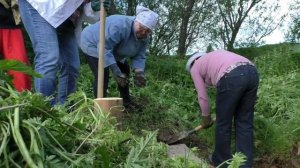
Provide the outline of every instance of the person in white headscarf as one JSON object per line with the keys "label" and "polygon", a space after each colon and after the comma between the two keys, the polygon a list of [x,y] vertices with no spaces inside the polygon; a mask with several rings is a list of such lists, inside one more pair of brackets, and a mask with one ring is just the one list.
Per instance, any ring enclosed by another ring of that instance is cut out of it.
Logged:
{"label": "person in white headscarf", "polygon": [[[110,68],[118,84],[119,90],[125,106],[128,107],[133,104],[130,97],[129,91],[128,80],[130,68],[125,58],[130,58],[135,75],[134,77],[135,85],[142,87],[146,85],[146,80],[144,71],[146,58],[146,50],[148,46],[150,34],[153,32],[158,20],[158,14],[142,6],[137,6],[136,11],[136,16],[115,15],[107,16],[105,30],[105,53],[104,60],[105,58],[104,67],[105,65],[104,74],[104,97],[107,97],[107,92],[109,77],[109,70]],[[87,61],[94,75],[94,95],[97,96],[97,83],[98,61],[98,54],[99,34],[100,24],[98,22],[85,28],[81,34],[81,49],[86,55]]]}

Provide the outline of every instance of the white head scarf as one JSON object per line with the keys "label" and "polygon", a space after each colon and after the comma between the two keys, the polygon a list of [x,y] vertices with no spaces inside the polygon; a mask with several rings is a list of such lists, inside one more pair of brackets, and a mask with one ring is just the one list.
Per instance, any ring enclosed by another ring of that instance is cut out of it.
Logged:
{"label": "white head scarf", "polygon": [[145,7],[138,5],[136,8],[136,13],[137,15],[135,20],[137,21],[148,28],[152,31],[153,31],[158,21],[158,14]]}
{"label": "white head scarf", "polygon": [[189,58],[186,64],[186,69],[189,73],[190,72],[191,66],[194,61],[198,58],[206,54],[207,53],[203,51],[199,51],[194,53],[189,57]]}

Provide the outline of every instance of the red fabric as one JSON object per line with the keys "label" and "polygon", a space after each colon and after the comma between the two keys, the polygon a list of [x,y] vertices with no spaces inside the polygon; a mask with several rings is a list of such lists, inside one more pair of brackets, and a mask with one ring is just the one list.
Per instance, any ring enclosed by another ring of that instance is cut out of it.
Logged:
{"label": "red fabric", "polygon": [[[24,43],[23,35],[21,29],[0,29],[0,52],[6,60],[17,60],[22,62],[27,65],[28,61],[28,60]],[[31,88],[31,80],[30,76],[24,74],[19,72],[13,71],[8,71],[9,75],[13,76],[13,84],[16,90],[20,92],[24,90],[30,90]]]}

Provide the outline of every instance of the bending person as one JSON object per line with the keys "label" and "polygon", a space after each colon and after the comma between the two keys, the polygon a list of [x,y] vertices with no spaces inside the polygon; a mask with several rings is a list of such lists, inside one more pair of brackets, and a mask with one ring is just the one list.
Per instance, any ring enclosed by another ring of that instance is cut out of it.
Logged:
{"label": "bending person", "polygon": [[[247,158],[246,164],[240,167],[245,168],[251,168],[253,165],[253,125],[254,109],[259,82],[259,77],[256,67],[246,58],[231,52],[223,50],[219,50],[208,53],[197,53],[190,57],[186,65],[186,70],[190,73],[196,88],[198,95],[198,100],[201,111],[200,115],[202,119],[202,124],[204,128],[208,128],[212,125],[212,121],[209,109],[209,101],[206,86],[215,86],[217,90],[216,100],[216,117],[215,140],[215,148],[211,160],[215,166],[218,166],[225,161],[231,158],[231,145],[232,122],[234,121],[235,134],[236,140],[236,152],[242,152]],[[222,165],[222,168],[229,166],[227,165]]]}
{"label": "bending person", "polygon": [[[145,73],[144,73],[146,57],[146,52],[149,42],[149,36],[156,26],[158,19],[158,14],[142,6],[137,6],[137,16],[113,15],[107,17],[105,31],[105,53],[104,60],[105,58],[104,67],[105,65],[104,74],[104,97],[107,97],[107,92],[109,80],[109,70],[110,68],[118,84],[118,88],[123,99],[125,107],[131,106],[131,100],[129,90],[128,78],[130,73],[130,68],[127,62],[126,58],[130,58],[135,75],[135,84],[142,87],[146,85]],[[98,22],[85,28],[81,35],[81,49],[86,55],[88,63],[94,75],[94,94],[96,98],[97,92],[98,57],[99,33],[100,25]]]}

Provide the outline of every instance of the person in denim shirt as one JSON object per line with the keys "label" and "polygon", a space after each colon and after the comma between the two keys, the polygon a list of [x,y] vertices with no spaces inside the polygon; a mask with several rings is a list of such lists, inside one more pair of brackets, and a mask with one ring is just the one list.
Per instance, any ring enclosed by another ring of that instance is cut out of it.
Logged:
{"label": "person in denim shirt", "polygon": [[[223,50],[219,50],[208,53],[198,52],[190,57],[186,65],[186,69],[191,75],[198,94],[198,100],[201,111],[202,124],[203,128],[209,128],[213,123],[210,113],[209,102],[207,91],[207,86],[215,86],[217,90],[216,101],[216,117],[215,140],[215,148],[210,161],[216,166],[231,158],[231,152],[230,148],[232,128],[232,122],[234,119],[234,123],[236,142],[236,152],[241,152],[247,157],[246,161],[242,168],[251,168],[253,160],[253,126],[254,110],[259,82],[259,78],[258,73],[253,63],[252,63],[246,58],[231,52]],[[224,164],[220,167],[227,167],[228,165]]]}
{"label": "person in denim shirt", "polygon": [[[82,18],[90,19],[84,14],[88,13],[92,13],[96,16],[100,16],[98,11],[93,11],[90,0],[19,0],[19,7],[24,26],[31,40],[35,54],[34,62],[35,70],[36,72],[41,74],[43,78],[34,78],[34,85],[35,91],[40,93],[44,96],[50,96],[52,98],[50,103],[53,105],[57,103],[63,104],[69,94],[75,92],[76,88],[76,80],[79,75],[79,70],[80,64],[78,46],[80,39],[76,38],[76,28],[81,32]],[[106,2],[110,2],[110,0],[105,0]],[[81,34],[77,34],[78,38]],[[56,85],[58,81],[58,88]],[[95,23],[98,20],[94,20]]]}
{"label": "person in denim shirt", "polygon": [[[126,58],[130,58],[135,74],[135,84],[142,87],[146,85],[146,81],[144,73],[146,57],[146,52],[149,42],[149,36],[157,23],[158,19],[158,15],[147,8],[141,6],[137,6],[137,16],[113,15],[106,18],[105,35],[104,78],[104,96],[106,98],[109,79],[109,70],[110,68],[118,84],[120,94],[123,99],[125,107],[127,107],[132,103],[130,98],[128,80],[130,68],[127,62]],[[99,33],[100,26],[99,22],[86,27],[81,34],[81,49],[86,55],[87,61],[94,75],[94,94],[96,98],[97,92],[98,57]]]}

